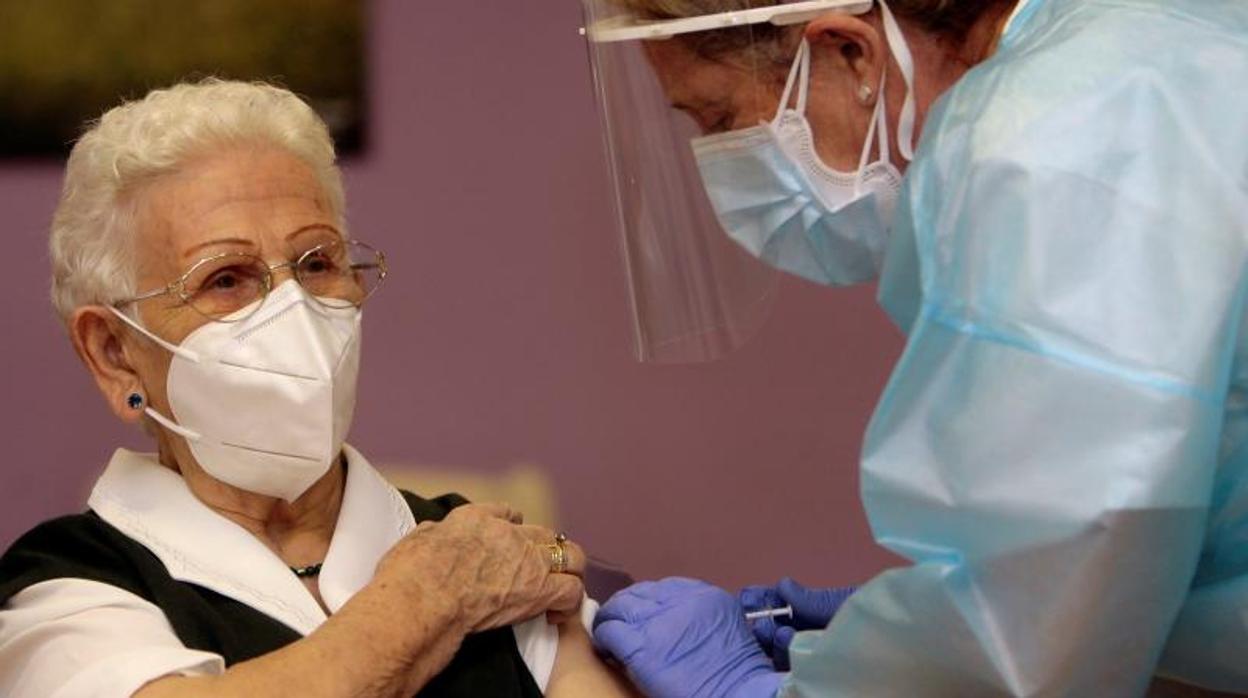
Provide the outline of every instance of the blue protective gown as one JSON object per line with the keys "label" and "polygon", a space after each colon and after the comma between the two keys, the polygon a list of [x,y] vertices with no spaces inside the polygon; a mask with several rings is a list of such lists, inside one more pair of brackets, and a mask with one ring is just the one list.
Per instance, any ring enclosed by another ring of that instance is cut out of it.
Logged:
{"label": "blue protective gown", "polygon": [[873,418],[864,447],[861,490],[876,540],[915,564],[879,575],[852,598],[826,631],[798,634],[785,694],[864,696],[1141,696],[1155,673],[1215,689],[1248,692],[1248,327],[1244,321],[1248,250],[1248,0],[1029,0],[1016,17],[993,58],[968,73],[930,112],[919,153],[909,169],[880,288],[882,305],[909,334],[907,346]]}

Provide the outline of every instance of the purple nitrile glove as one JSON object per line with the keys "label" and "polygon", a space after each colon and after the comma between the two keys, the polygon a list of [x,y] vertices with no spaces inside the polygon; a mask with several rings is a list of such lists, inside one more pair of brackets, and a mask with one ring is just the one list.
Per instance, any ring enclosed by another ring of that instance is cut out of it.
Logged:
{"label": "purple nitrile glove", "polygon": [[599,651],[614,658],[624,665],[630,678],[639,689],[653,698],[774,698],[785,676],[773,670],[771,662],[760,649],[743,618],[744,610],[731,594],[705,582],[681,578],[671,578],[656,582],[642,582],[617,593],[599,611],[594,622],[594,642]]}
{"label": "purple nitrile glove", "polygon": [[752,622],[752,631],[761,648],[772,658],[777,669],[784,671],[789,669],[788,649],[796,633],[800,631],[826,628],[839,608],[855,591],[857,587],[829,588],[807,588],[791,578],[785,578],[773,586],[754,586],[743,588],[739,595],[739,601],[746,612],[775,609],[791,606],[794,612],[791,617],[761,618]]}

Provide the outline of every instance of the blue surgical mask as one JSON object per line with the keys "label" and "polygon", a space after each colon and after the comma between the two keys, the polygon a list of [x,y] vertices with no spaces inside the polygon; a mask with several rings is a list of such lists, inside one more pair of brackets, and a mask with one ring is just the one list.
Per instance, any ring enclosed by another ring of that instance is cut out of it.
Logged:
{"label": "blue surgical mask", "polygon": [[[866,282],[878,278],[902,178],[892,159],[882,83],[857,172],[840,172],[824,164],[816,152],[813,135],[805,114],[810,78],[810,46],[803,40],[773,121],[758,126],[693,140],[692,145],[703,183],[721,225],[730,237],[749,252],[774,267],[818,283],[835,286]],[[907,82],[908,95],[902,116],[899,141],[902,156],[909,159],[914,127],[912,64],[905,41],[886,6],[881,2],[888,38]],[[878,144],[879,160],[869,161],[873,145]],[[789,106],[795,83],[797,88],[795,109]]]}

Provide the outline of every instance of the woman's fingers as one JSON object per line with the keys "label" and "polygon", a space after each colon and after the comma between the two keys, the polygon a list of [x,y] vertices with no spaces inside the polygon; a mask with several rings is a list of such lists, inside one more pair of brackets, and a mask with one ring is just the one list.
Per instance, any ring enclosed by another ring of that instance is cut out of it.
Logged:
{"label": "woman's fingers", "polygon": [[567,565],[565,573],[569,575],[573,575],[579,578],[583,578],[585,573],[587,562],[587,556],[582,548],[577,544],[567,540],[564,545],[566,553]]}
{"label": "woman's fingers", "polygon": [[[544,566],[553,571],[556,566],[556,533],[550,529],[542,526],[522,524],[523,516],[508,504],[495,502],[465,505],[456,509],[450,516],[471,517],[486,517],[506,521],[515,524],[514,530],[531,543],[541,557]],[[587,563],[587,557],[582,547],[571,541],[564,541],[562,545],[564,552],[563,572],[578,577],[583,577]]]}
{"label": "woman's fingers", "polygon": [[521,533],[527,538],[535,543],[541,544],[554,543],[556,536],[556,532],[546,527],[537,525],[521,525],[519,528]]}
{"label": "woman's fingers", "polygon": [[579,577],[568,574],[550,574],[547,579],[545,586],[548,601],[546,609],[547,613],[565,617],[570,616],[578,611],[585,595],[583,583]]}
{"label": "woman's fingers", "polygon": [[585,595],[582,578],[588,561],[584,550],[572,541],[561,540],[548,528],[521,524],[519,512],[503,502],[459,506],[440,522],[420,526],[392,549],[378,572],[400,584],[426,584],[448,592],[470,628],[480,630],[508,625],[547,613],[555,617],[569,617],[577,612]]}
{"label": "woman's fingers", "polygon": [[[555,532],[544,527],[533,525],[525,525],[519,527],[523,535],[529,540],[534,543],[543,556],[546,563],[553,569],[555,552],[553,548],[557,545]],[[565,564],[564,572],[579,577],[583,577],[588,559],[582,547],[567,539],[562,545],[564,550]]]}
{"label": "woman's fingers", "polygon": [[523,524],[523,513],[513,508],[510,504],[503,502],[479,503],[467,504],[457,508],[451,513],[451,517],[457,514],[461,516],[470,515],[482,515],[504,520],[514,524]]}
{"label": "woman's fingers", "polygon": [[512,604],[496,608],[481,616],[479,621],[473,627],[473,631],[478,632],[490,629],[515,624],[545,614],[549,617],[566,618],[576,615],[585,596],[584,586],[580,578],[572,575],[543,573],[540,580],[532,580],[524,586],[530,589],[525,602],[521,603],[513,599]]}

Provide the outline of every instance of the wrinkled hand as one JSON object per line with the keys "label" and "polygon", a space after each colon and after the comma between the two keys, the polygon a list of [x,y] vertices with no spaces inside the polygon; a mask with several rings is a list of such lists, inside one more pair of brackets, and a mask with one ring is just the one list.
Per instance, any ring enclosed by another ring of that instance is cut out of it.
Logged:
{"label": "wrinkled hand", "polygon": [[617,593],[601,608],[594,622],[594,641],[599,651],[611,655],[625,666],[632,681],[647,695],[658,698],[773,698],[784,676],[772,670],[771,663],[759,648],[744,620],[742,608],[732,595],[712,585],[692,579],[670,578],[657,582],[643,582]]}
{"label": "wrinkled hand", "polygon": [[509,625],[547,613],[557,617],[575,614],[583,598],[584,551],[571,542],[566,543],[568,562],[567,573],[552,573],[549,546],[554,541],[555,533],[543,527],[523,525],[521,515],[502,504],[468,504],[455,509],[441,522],[424,522],[395,545],[379,563],[373,582],[391,585],[418,598],[434,596],[453,610],[459,626],[466,634]]}
{"label": "wrinkled hand", "polygon": [[774,609],[792,606],[793,612],[791,617],[763,618],[752,621],[753,634],[766,654],[772,658],[777,669],[784,671],[789,669],[788,649],[797,631],[825,629],[840,607],[855,591],[856,587],[830,588],[808,588],[788,577],[773,586],[748,586],[740,592],[738,599],[746,612]]}

